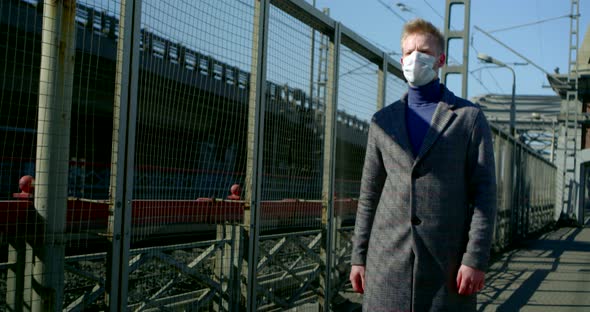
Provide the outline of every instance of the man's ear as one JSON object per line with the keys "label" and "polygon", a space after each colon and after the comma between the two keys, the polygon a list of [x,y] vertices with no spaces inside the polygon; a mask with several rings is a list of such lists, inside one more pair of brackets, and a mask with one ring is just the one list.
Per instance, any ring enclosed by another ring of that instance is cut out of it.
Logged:
{"label": "man's ear", "polygon": [[439,58],[438,61],[439,61],[438,66],[442,68],[445,64],[446,60],[446,55],[443,53],[442,53]]}

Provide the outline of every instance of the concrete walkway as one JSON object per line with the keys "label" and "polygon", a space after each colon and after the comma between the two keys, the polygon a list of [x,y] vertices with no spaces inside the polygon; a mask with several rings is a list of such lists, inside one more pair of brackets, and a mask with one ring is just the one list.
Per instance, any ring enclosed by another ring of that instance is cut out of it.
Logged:
{"label": "concrete walkway", "polygon": [[590,223],[586,221],[586,226],[582,228],[562,228],[544,235],[537,239],[523,243],[519,248],[505,253],[493,263],[487,274],[486,286],[478,296],[478,311],[590,311]]}

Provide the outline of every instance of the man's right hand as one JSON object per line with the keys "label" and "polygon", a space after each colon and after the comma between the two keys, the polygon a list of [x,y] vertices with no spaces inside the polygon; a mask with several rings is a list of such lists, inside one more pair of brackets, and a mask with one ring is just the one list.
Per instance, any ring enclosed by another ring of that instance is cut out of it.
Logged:
{"label": "man's right hand", "polygon": [[352,284],[353,289],[354,291],[362,294],[364,293],[365,285],[365,266],[359,265],[352,265],[350,276],[349,278]]}

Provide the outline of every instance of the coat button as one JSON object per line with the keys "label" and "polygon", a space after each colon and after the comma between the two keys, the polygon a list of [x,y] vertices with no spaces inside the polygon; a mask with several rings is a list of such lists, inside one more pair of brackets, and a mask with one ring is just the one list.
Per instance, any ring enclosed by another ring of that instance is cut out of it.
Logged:
{"label": "coat button", "polygon": [[413,225],[420,225],[422,222],[418,217],[414,216],[411,219],[412,226]]}

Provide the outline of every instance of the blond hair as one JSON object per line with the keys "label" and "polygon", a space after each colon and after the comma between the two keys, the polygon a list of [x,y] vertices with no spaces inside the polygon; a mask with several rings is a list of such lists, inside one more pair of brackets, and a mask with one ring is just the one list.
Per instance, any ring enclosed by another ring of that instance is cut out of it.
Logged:
{"label": "blond hair", "polygon": [[403,26],[401,39],[401,43],[402,49],[404,40],[409,36],[415,34],[426,34],[430,35],[434,37],[438,45],[438,50],[440,54],[444,53],[444,48],[445,42],[444,37],[440,30],[431,23],[425,20],[420,18],[416,18],[408,22]]}

